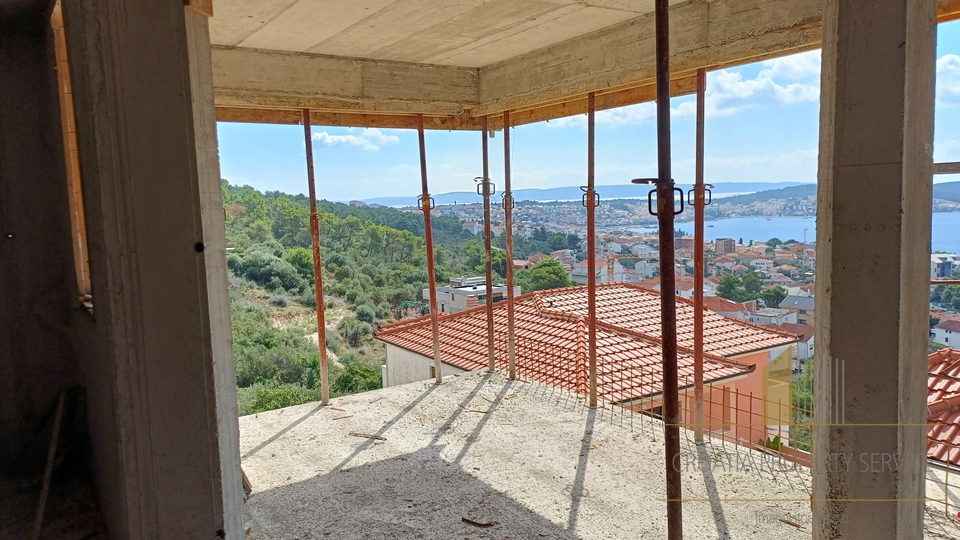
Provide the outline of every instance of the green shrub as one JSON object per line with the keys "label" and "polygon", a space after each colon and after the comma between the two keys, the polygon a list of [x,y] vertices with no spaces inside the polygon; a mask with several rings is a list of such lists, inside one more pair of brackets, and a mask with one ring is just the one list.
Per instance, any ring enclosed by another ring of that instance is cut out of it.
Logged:
{"label": "green shrub", "polygon": [[315,401],[319,401],[321,398],[320,391],[316,389],[310,389],[298,384],[286,384],[271,388],[267,387],[257,389],[254,399],[250,405],[250,413],[255,413],[298,405]]}
{"label": "green shrub", "polygon": [[376,309],[372,305],[368,304],[364,304],[359,306],[356,310],[356,318],[360,321],[372,323],[376,317]]}
{"label": "green shrub", "polygon": [[271,295],[270,300],[271,305],[278,307],[285,307],[288,305],[288,301],[287,296],[281,293]]}
{"label": "green shrub", "polygon": [[338,375],[331,385],[331,389],[335,392],[342,394],[352,394],[377,389],[382,387],[381,373],[378,369],[359,363],[349,363]]}

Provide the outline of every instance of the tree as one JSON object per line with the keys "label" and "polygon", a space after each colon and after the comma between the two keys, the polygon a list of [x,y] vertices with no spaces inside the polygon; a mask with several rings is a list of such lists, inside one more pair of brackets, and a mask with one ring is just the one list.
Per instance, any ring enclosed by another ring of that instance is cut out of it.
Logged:
{"label": "tree", "polygon": [[775,237],[773,237],[767,241],[767,245],[775,247],[780,245],[783,243],[779,238]]}
{"label": "tree", "polygon": [[776,307],[787,297],[787,291],[781,286],[774,287],[776,288],[764,290],[759,297],[764,301],[765,306],[770,307]]}
{"label": "tree", "polygon": [[744,293],[742,283],[740,278],[733,274],[725,274],[721,279],[716,288],[717,295],[732,301],[740,301]]}
{"label": "tree", "polygon": [[532,267],[529,274],[530,290],[526,292],[556,288],[565,287],[572,285],[566,270],[557,260],[550,258],[545,258]]}
{"label": "tree", "polygon": [[742,301],[751,300],[759,298],[760,294],[763,289],[762,281],[760,277],[756,272],[751,271],[746,273],[742,276],[741,281],[746,297]]}
{"label": "tree", "polygon": [[305,278],[312,279],[314,274],[314,264],[312,251],[302,247],[295,247],[286,253],[283,258],[295,268],[299,274]]}

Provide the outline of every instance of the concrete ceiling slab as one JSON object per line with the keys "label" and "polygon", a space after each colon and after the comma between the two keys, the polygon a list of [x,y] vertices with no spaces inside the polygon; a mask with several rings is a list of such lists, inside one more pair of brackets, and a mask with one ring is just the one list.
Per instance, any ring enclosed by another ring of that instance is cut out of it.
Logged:
{"label": "concrete ceiling slab", "polygon": [[[213,45],[405,62],[426,63],[476,68],[499,62],[632,19],[653,11],[653,0],[454,0],[440,2],[429,0],[218,0],[209,26]],[[685,0],[671,0],[672,5]]]}

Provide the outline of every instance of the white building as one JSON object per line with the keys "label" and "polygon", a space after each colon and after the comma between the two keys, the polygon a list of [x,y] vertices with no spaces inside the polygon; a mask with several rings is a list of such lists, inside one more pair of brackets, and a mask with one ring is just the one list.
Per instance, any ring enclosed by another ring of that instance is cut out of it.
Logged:
{"label": "white building", "polygon": [[659,273],[659,263],[655,261],[644,260],[640,260],[634,264],[634,269],[641,279],[650,279]]}
{"label": "white building", "polygon": [[[461,276],[451,278],[449,286],[438,287],[437,292],[438,311],[442,313],[454,313],[485,304],[487,300],[486,295],[486,282],[485,277],[471,277]],[[493,302],[501,301],[506,298],[507,288],[505,284],[493,284]],[[422,295],[425,300],[429,300],[429,289],[422,289]],[[521,293],[520,286],[514,285],[514,295],[518,297]]]}
{"label": "white building", "polygon": [[935,342],[955,348],[960,348],[960,319],[954,318],[943,321],[932,330],[933,336],[932,338]]}
{"label": "white building", "polygon": [[956,271],[960,268],[960,256],[953,254],[938,253],[936,254],[931,254],[931,268],[930,279],[941,279],[948,278]]}
{"label": "white building", "polygon": [[770,271],[773,267],[773,261],[765,259],[755,259],[750,262],[750,264],[756,271],[761,272],[766,272]]}
{"label": "white building", "polygon": [[637,243],[630,247],[630,252],[635,255],[639,257],[648,257],[657,255],[657,250],[648,244],[644,243]]}
{"label": "white building", "polygon": [[797,313],[791,310],[774,308],[763,308],[750,312],[747,321],[755,324],[764,325],[781,325],[785,323],[797,323]]}
{"label": "white building", "polygon": [[[624,281],[624,269],[618,259],[612,259],[612,275],[609,261],[604,259],[596,259],[596,283],[602,283]],[[573,266],[569,273],[570,278],[573,283],[579,285],[585,285],[588,281],[588,261],[584,260],[577,263]]]}

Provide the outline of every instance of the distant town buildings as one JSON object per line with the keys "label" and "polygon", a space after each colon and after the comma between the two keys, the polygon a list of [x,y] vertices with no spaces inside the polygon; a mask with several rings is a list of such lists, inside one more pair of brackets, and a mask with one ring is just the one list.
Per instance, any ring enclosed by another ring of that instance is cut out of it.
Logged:
{"label": "distant town buildings", "polygon": [[936,253],[931,255],[931,268],[930,279],[940,279],[949,278],[952,274],[960,269],[960,257],[956,254]]}
{"label": "distant town buildings", "polygon": [[779,308],[796,312],[796,318],[798,323],[814,326],[815,322],[815,297],[810,294],[804,294],[802,295],[792,295],[788,296],[779,304]]}
{"label": "distant town buildings", "polygon": [[721,255],[729,253],[736,253],[736,243],[734,239],[728,238],[718,238],[715,242],[715,247],[714,251],[718,254]]}

